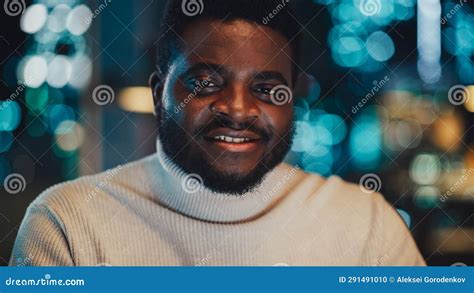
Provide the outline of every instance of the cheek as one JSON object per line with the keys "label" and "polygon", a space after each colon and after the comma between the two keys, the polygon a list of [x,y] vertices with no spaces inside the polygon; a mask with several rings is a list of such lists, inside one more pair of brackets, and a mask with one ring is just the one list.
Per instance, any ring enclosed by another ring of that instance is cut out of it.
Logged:
{"label": "cheek", "polygon": [[178,123],[182,124],[186,123],[190,119],[187,117],[193,116],[197,109],[193,108],[193,97],[190,97],[186,89],[177,82],[173,88],[170,87],[164,96],[163,101],[163,106],[166,110]]}
{"label": "cheek", "polygon": [[278,133],[280,137],[287,134],[291,127],[293,122],[293,109],[292,105],[284,105],[286,106],[274,107],[270,107],[264,110],[264,117],[267,123]]}
{"label": "cheek", "polygon": [[195,99],[187,100],[188,102],[186,105],[186,100],[180,103],[185,105],[180,114],[181,116],[180,118],[184,123],[186,127],[190,132],[191,134],[195,134],[196,130],[208,123],[212,117],[211,112],[208,107],[208,105],[203,101]]}
{"label": "cheek", "polygon": [[163,102],[163,106],[176,122],[190,134],[194,134],[196,129],[197,129],[209,120],[210,111],[207,110],[208,106],[205,99],[201,99],[190,93],[178,79],[169,83],[164,92]]}

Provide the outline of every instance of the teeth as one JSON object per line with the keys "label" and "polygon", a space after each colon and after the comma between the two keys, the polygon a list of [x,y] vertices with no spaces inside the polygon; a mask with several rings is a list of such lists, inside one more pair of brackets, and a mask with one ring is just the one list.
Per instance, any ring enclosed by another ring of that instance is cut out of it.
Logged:
{"label": "teeth", "polygon": [[248,142],[251,140],[248,138],[235,138],[227,136],[215,136],[214,139],[217,140],[224,141],[230,143],[241,143]]}

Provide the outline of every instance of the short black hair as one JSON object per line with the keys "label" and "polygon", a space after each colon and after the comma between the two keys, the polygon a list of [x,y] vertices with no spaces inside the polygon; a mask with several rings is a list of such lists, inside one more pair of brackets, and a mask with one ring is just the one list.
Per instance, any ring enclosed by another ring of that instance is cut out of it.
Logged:
{"label": "short black hair", "polygon": [[240,19],[266,26],[279,33],[287,39],[292,50],[293,68],[293,79],[295,79],[298,71],[297,68],[298,58],[300,26],[294,18],[289,5],[290,0],[168,0],[165,10],[165,14],[162,20],[160,28],[160,38],[157,45],[157,69],[159,74],[163,77],[168,73],[169,67],[176,57],[181,44],[180,40],[180,36],[187,27],[194,22],[204,19],[215,19],[228,22]]}

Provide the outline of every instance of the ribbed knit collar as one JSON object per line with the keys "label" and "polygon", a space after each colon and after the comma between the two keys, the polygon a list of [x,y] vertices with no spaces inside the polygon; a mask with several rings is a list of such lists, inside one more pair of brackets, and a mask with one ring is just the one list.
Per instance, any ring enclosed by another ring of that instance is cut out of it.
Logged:
{"label": "ribbed knit collar", "polygon": [[193,218],[206,221],[225,223],[246,221],[258,216],[263,213],[275,203],[283,194],[284,188],[276,189],[277,183],[282,180],[288,175],[288,171],[291,167],[285,164],[281,164],[265,175],[261,184],[254,190],[239,196],[228,194],[214,192],[202,185],[196,189],[192,187],[187,187],[185,182],[190,175],[186,173],[167,156],[162,149],[161,142],[157,140],[157,160],[153,176],[157,180],[153,180],[152,185],[153,191],[159,202],[163,205],[174,211]]}

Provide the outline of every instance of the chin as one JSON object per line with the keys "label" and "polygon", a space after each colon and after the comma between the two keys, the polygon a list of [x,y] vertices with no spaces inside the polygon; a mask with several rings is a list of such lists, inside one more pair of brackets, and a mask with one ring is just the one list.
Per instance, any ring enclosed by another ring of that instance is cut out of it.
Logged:
{"label": "chin", "polygon": [[214,192],[231,194],[232,195],[242,195],[256,188],[261,182],[264,176],[264,172],[255,170],[255,168],[250,168],[242,166],[235,166],[235,164],[230,168],[228,167],[233,165],[228,165],[222,168],[217,168],[214,166],[207,172],[203,173],[203,182],[206,187]]}
{"label": "chin", "polygon": [[226,177],[233,178],[236,180],[241,180],[250,175],[254,171],[258,164],[256,163],[244,164],[240,164],[233,160],[231,161],[227,161],[221,162],[217,165],[216,163],[211,167],[214,172]]}
{"label": "chin", "polygon": [[217,193],[227,194],[233,196],[241,196],[248,192],[252,191],[259,186],[261,180],[259,180],[252,182],[236,180],[228,181],[224,180],[218,181],[210,181],[208,182],[204,181],[204,184],[208,189]]}

